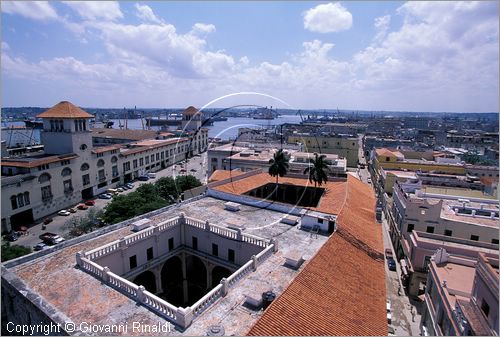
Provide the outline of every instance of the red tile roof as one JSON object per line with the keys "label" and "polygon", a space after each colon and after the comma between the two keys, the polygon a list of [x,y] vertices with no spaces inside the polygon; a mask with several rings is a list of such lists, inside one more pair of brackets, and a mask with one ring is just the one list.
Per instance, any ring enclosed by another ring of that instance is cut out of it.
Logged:
{"label": "red tile roof", "polygon": [[375,199],[371,188],[353,177],[348,177],[346,200],[337,219],[337,230],[285,290],[266,310],[262,316],[250,330],[248,335],[387,335],[385,274],[383,254],[382,229],[375,221],[374,211]]}
{"label": "red tile roof", "polygon": [[194,115],[198,113],[198,109],[194,108],[196,107],[190,106],[184,110],[182,114],[183,115],[190,116]]}
{"label": "red tile roof", "polygon": [[212,173],[208,180],[208,183],[225,180],[225,179],[234,178],[243,174],[245,173],[237,169],[231,171],[227,170],[217,170]]}
{"label": "red tile roof", "polygon": [[91,152],[95,154],[100,153],[109,152],[107,151],[117,150],[125,146],[121,144],[115,144],[113,145],[98,147],[93,148]]}
{"label": "red tile roof", "polygon": [[47,156],[39,158],[30,158],[16,159],[12,159],[2,158],[1,166],[12,167],[33,168],[41,165],[48,164],[65,160],[70,160],[78,157],[79,156],[73,153],[71,154],[60,155],[52,156]]}
{"label": "red tile roof", "polygon": [[63,119],[84,118],[94,118],[94,116],[88,113],[82,109],[67,101],[62,101],[51,108],[36,116],[38,118],[54,118]]}
{"label": "red tile roof", "polygon": [[[325,192],[317,206],[308,208],[311,210],[335,215],[339,213],[343,205],[346,193],[345,191],[347,183],[344,181],[329,181],[320,187],[325,188]],[[232,182],[227,183],[219,186],[214,187],[214,189],[223,192],[240,195],[265,184],[270,183],[275,183],[275,178],[266,173],[261,173],[238,180],[237,184]],[[288,184],[300,186],[314,186],[307,179],[286,177],[279,177],[279,184]]]}

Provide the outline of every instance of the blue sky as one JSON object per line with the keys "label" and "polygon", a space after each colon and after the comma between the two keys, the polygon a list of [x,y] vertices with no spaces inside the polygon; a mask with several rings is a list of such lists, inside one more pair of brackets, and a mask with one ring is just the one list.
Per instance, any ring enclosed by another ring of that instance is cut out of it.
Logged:
{"label": "blue sky", "polygon": [[498,111],[498,4],[494,2],[271,2],[160,2],[16,2],[2,1],[2,101],[4,106],[51,106],[62,100],[69,100],[81,106],[104,107],[138,106],[143,107],[184,107],[190,105],[202,106],[221,97],[240,92],[257,92],[272,96],[276,99],[246,94],[221,99],[212,105],[223,106],[233,104],[270,104],[275,106],[299,108],[335,108],[373,110],[439,111]]}

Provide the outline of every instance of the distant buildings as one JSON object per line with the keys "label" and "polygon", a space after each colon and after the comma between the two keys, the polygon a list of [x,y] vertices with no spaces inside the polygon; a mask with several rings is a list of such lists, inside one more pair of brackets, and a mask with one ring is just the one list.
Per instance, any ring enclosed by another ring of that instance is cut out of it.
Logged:
{"label": "distant buildings", "polygon": [[177,136],[155,135],[153,131],[113,130],[107,129],[89,130],[89,121],[93,116],[69,102],[63,101],[37,116],[43,120],[44,125],[41,134],[41,140],[44,146],[44,152],[31,154],[27,156],[2,157],[2,232],[7,232],[16,227],[26,225],[77,203],[83,199],[89,199],[105,191],[109,188],[132,180],[148,172],[153,172],[172,165],[205,150],[208,144],[207,130],[202,128],[199,119],[185,125],[185,132],[177,132]]}

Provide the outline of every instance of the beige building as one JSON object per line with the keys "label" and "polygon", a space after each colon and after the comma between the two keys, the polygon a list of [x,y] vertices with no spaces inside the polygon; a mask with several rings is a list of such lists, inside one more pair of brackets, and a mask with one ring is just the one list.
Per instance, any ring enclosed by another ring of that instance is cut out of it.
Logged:
{"label": "beige building", "polygon": [[316,135],[318,136],[307,134],[293,134],[288,137],[288,143],[301,143],[305,151],[310,153],[335,154],[342,158],[346,159],[348,167],[356,167],[358,163],[358,155],[359,147],[358,138],[353,136],[336,134],[328,135]]}

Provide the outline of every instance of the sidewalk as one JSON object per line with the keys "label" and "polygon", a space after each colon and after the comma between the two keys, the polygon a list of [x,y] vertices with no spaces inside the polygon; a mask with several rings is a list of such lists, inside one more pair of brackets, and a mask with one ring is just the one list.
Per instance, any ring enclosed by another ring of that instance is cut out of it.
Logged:
{"label": "sidewalk", "polygon": [[[390,300],[392,308],[392,322],[390,325],[394,328],[396,336],[416,336],[420,335],[420,331],[419,326],[422,312],[421,307],[424,303],[417,303],[404,294],[404,289],[402,285],[400,277],[401,273],[400,268],[399,261],[396,261],[396,265],[397,271],[389,271],[387,264],[386,262],[385,265],[387,276],[386,281],[387,299]],[[383,230],[384,248],[390,248],[395,256],[391,241],[389,235],[389,230],[387,222],[384,215],[382,225],[384,226]],[[414,322],[412,319],[412,306],[415,313]],[[399,285],[401,288],[401,295],[398,295],[398,291]]]}

